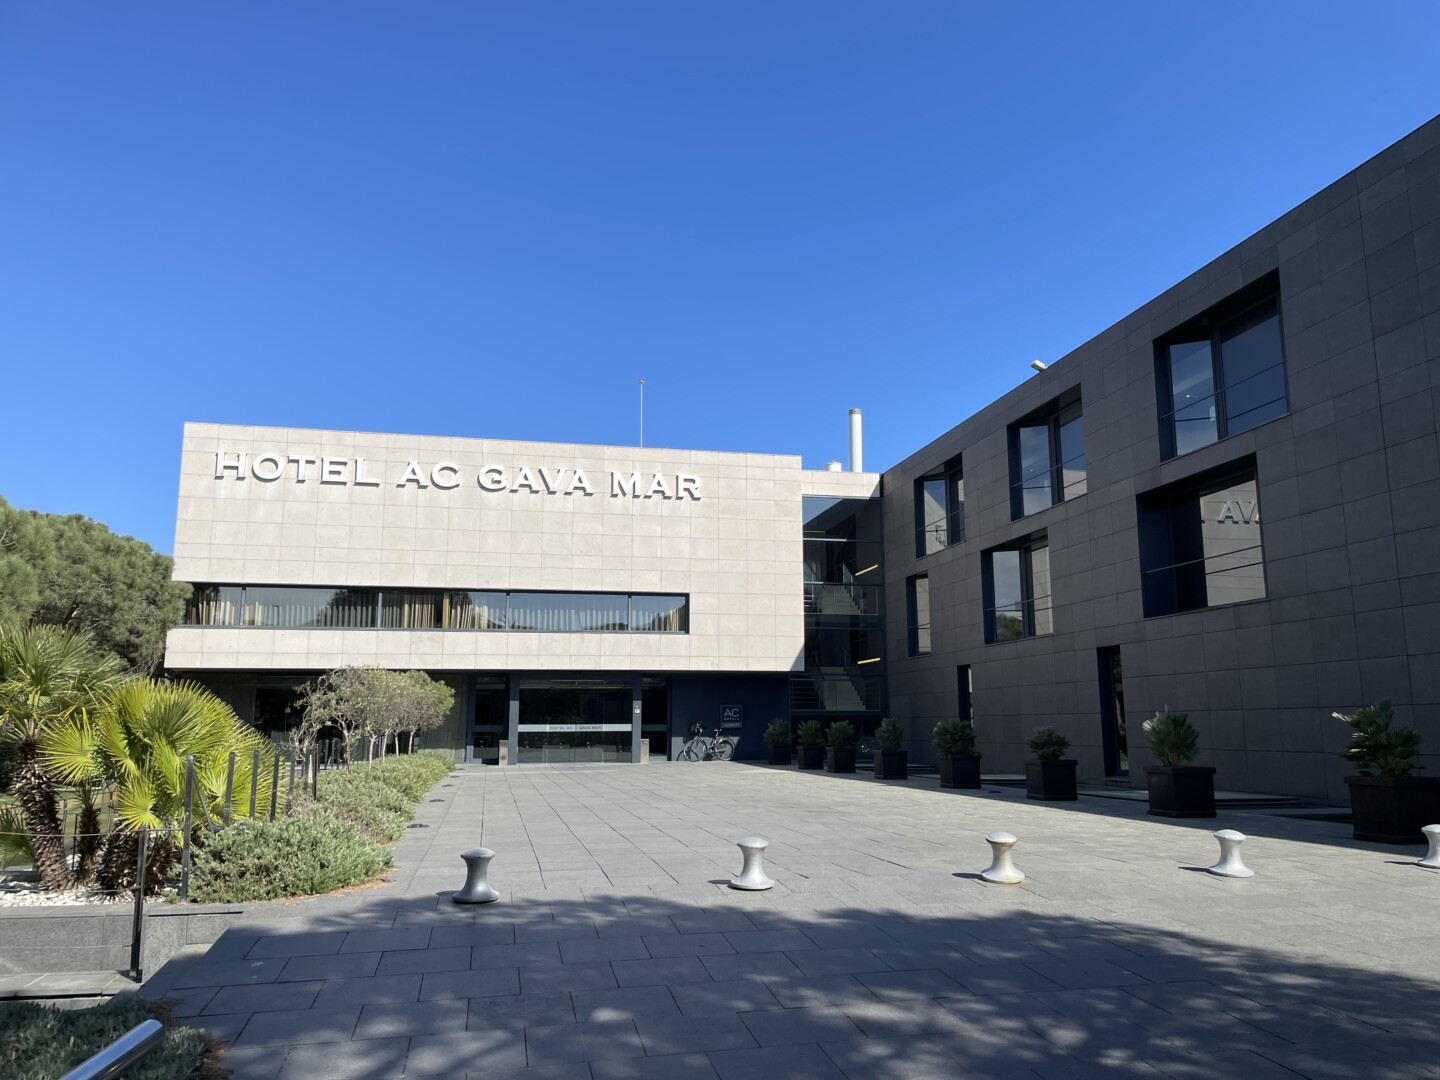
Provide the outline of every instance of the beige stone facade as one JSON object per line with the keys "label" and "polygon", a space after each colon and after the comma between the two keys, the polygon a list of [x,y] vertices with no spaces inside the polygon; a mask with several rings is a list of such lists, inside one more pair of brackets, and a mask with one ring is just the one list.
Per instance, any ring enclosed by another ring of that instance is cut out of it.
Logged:
{"label": "beige stone facade", "polygon": [[169,633],[166,664],[173,670],[318,670],[349,663],[446,670],[598,670],[784,672],[801,669],[803,648],[801,495],[876,495],[878,475],[803,471],[799,457],[200,424],[185,426],[175,544],[175,579],[208,584],[351,586],[388,589],[524,590],[682,594],[689,596],[688,634],[565,633],[181,626]]}

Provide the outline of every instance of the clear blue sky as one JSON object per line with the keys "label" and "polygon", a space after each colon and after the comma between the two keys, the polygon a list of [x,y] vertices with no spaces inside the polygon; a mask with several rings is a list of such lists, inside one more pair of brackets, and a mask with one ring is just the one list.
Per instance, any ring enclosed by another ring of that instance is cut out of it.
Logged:
{"label": "clear blue sky", "polygon": [[84,513],[170,551],[181,423],[194,420],[606,443],[636,440],[636,378],[646,377],[646,444],[801,454],[810,468],[845,454],[847,408],[866,410],[867,465],[885,468],[1027,377],[1030,359],[1058,357],[1440,111],[1440,5],[1431,2],[1131,4],[540,2],[5,3],[0,17],[0,494],[25,508]]}

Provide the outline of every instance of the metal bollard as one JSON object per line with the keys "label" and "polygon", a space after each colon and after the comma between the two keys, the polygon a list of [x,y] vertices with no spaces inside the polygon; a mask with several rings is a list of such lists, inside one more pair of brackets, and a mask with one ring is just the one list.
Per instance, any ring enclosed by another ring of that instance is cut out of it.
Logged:
{"label": "metal bollard", "polygon": [[1254,876],[1254,871],[1248,868],[1241,859],[1239,848],[1246,838],[1244,834],[1234,830],[1227,829],[1217,831],[1213,835],[1220,845],[1221,855],[1220,861],[1208,868],[1209,872],[1216,875],[1237,878],[1248,878]]}
{"label": "metal bollard", "polygon": [[492,850],[485,848],[478,848],[462,853],[461,858],[465,861],[467,869],[466,880],[463,888],[452,897],[453,903],[474,904],[494,902],[500,898],[500,893],[490,886],[487,879],[489,863],[496,854]]}
{"label": "metal bollard", "polygon": [[988,834],[985,839],[992,849],[992,861],[990,866],[980,874],[982,879],[992,883],[1003,884],[1018,884],[1024,881],[1025,874],[1013,865],[1013,847],[1018,840],[1014,835],[1003,832]]}
{"label": "metal bollard", "polygon": [[1425,834],[1428,841],[1428,852],[1424,859],[1418,862],[1419,866],[1431,869],[1440,869],[1440,824],[1433,824],[1424,827],[1421,831]]}
{"label": "metal bollard", "polygon": [[751,891],[761,891],[773,888],[775,882],[765,875],[763,863],[763,853],[768,846],[768,841],[758,836],[750,836],[736,842],[742,853],[743,863],[740,875],[730,881],[730,886],[735,889]]}

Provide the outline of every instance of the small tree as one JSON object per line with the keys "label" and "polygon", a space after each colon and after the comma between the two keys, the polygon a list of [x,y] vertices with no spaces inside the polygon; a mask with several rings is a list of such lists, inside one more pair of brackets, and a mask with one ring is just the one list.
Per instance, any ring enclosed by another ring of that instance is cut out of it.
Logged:
{"label": "small tree", "polygon": [[797,734],[797,741],[800,746],[822,746],[825,739],[824,730],[820,722],[815,719],[808,719],[800,725]]}
{"label": "small tree", "polygon": [[1070,742],[1065,736],[1052,727],[1043,726],[1034,729],[1026,741],[1027,747],[1036,758],[1042,760],[1056,760],[1061,758],[1069,748]]}
{"label": "small tree", "polygon": [[1391,701],[1387,699],[1361,709],[1349,716],[1336,712],[1331,715],[1353,727],[1352,745],[1338,756],[1355,764],[1361,776],[1399,777],[1407,775],[1416,768],[1423,769],[1417,762],[1420,735],[1413,728],[1393,727],[1394,715]]}
{"label": "small tree", "polygon": [[782,718],[776,716],[769,724],[764,733],[764,741],[772,745],[781,745],[790,741],[791,735],[790,725]]}
{"label": "small tree", "polygon": [[1151,718],[1143,722],[1142,727],[1150,748],[1162,765],[1166,767],[1178,767],[1194,759],[1198,751],[1198,732],[1185,713],[1173,713],[1164,707]]}
{"label": "small tree", "polygon": [[959,720],[946,720],[938,723],[933,727],[932,738],[940,754],[951,755],[979,756],[976,750],[976,735],[972,724]]}
{"label": "small tree", "polygon": [[[343,667],[326,673],[302,689],[301,704],[303,719],[301,729],[308,732],[308,749],[313,748],[314,740],[325,727],[334,727],[340,732],[347,762],[351,759],[353,743],[363,734],[369,736],[373,747],[374,732],[380,729],[392,707],[393,687],[387,671],[365,667]],[[305,741],[302,735],[298,740],[292,737],[292,745]]]}
{"label": "small tree", "polygon": [[904,749],[906,740],[905,730],[891,718],[887,717],[882,722],[876,732],[876,743],[880,750],[893,752]]}
{"label": "small tree", "polygon": [[416,736],[444,725],[454,705],[455,692],[448,684],[433,679],[420,670],[402,673],[395,673],[397,713],[394,730],[408,734],[407,751],[413,752]]}

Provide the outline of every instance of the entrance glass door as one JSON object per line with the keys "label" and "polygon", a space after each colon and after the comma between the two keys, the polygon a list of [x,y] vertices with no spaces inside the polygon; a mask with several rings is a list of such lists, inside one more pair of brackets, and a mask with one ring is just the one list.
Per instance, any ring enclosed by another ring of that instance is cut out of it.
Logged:
{"label": "entrance glass door", "polygon": [[477,676],[475,681],[474,714],[471,729],[471,760],[488,764],[498,764],[500,743],[505,739],[508,720],[508,692],[507,681],[504,676]]}
{"label": "entrance glass door", "polygon": [[520,714],[518,762],[630,762],[632,754],[632,683],[606,679],[521,679],[518,690]]}

